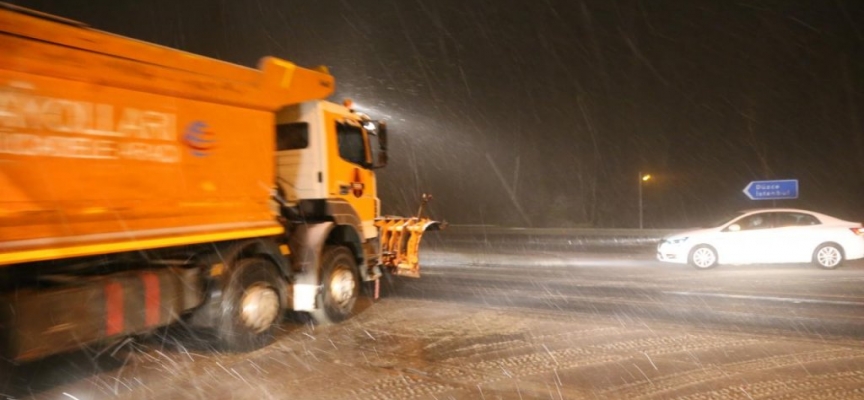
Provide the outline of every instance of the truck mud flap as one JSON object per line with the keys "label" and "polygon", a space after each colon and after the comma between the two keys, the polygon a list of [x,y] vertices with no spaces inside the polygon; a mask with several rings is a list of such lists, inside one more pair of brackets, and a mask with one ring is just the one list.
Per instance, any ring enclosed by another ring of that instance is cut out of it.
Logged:
{"label": "truck mud flap", "polygon": [[380,261],[383,267],[391,269],[394,275],[419,278],[419,249],[421,238],[425,232],[443,229],[447,224],[425,218],[416,218],[384,217],[376,220],[376,225],[380,231],[381,250]]}

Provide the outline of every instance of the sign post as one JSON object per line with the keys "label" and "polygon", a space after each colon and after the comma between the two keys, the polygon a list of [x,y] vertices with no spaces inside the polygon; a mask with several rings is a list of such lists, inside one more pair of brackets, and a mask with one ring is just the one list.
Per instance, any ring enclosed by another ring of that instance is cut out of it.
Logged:
{"label": "sign post", "polygon": [[752,181],[744,188],[743,193],[752,200],[772,200],[797,199],[799,191],[798,183],[798,179],[789,179],[787,180],[778,180]]}

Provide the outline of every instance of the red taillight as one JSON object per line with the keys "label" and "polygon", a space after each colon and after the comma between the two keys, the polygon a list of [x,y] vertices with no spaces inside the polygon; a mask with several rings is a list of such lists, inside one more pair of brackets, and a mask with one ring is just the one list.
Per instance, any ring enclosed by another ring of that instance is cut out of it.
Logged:
{"label": "red taillight", "polygon": [[855,228],[850,228],[851,231],[855,234],[860,236],[864,236],[864,227],[857,227]]}

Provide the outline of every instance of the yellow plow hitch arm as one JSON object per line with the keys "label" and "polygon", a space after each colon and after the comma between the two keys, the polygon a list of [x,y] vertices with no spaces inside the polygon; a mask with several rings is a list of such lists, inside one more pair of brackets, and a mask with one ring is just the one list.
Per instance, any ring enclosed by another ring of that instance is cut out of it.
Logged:
{"label": "yellow plow hitch arm", "polygon": [[424,232],[443,229],[447,224],[418,216],[422,214],[423,206],[432,196],[423,195],[423,202],[417,217],[404,218],[400,217],[383,217],[376,220],[376,225],[380,231],[380,252],[379,259],[382,267],[389,268],[394,275],[419,278],[419,245]]}

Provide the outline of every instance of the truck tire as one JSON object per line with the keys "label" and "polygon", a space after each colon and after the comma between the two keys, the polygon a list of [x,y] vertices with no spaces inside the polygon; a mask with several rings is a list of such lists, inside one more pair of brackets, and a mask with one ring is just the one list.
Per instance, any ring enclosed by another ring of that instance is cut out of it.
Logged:
{"label": "truck tire", "polygon": [[315,321],[322,324],[337,323],[345,320],[353,315],[360,289],[360,283],[354,256],[348,248],[341,246],[326,246],[323,251],[322,260],[321,283],[322,287],[316,302],[318,308],[310,313]]}
{"label": "truck tire", "polygon": [[282,300],[280,296],[286,284],[273,264],[263,259],[247,258],[238,261],[232,270],[229,280],[223,292],[220,320],[217,326],[217,336],[220,347],[225,350],[243,352],[260,348],[272,342],[274,328],[281,320],[283,313]]}

